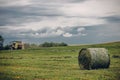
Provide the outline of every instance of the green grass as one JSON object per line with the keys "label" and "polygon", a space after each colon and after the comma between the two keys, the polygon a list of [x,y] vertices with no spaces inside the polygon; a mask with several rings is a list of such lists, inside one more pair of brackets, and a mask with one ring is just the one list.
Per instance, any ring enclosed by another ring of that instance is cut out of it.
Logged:
{"label": "green grass", "polygon": [[[115,42],[113,43],[102,44],[88,45],[75,46],[61,47],[42,48],[36,48],[24,50],[20,50],[10,51],[11,50],[5,51],[0,51],[0,80],[119,80],[120,78],[120,42]],[[84,47],[85,48],[94,47],[101,47],[106,48],[109,50],[110,56],[111,61],[110,68],[106,69],[88,70],[82,70],[79,68],[78,61],[78,54],[80,49]],[[113,57],[116,56],[118,57]]]}

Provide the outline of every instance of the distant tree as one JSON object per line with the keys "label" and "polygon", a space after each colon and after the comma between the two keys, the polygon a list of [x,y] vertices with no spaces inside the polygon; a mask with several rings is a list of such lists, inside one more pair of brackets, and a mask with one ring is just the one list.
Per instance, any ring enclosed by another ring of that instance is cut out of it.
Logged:
{"label": "distant tree", "polygon": [[52,47],[52,46],[49,42],[45,42],[40,46],[45,47]]}
{"label": "distant tree", "polygon": [[65,43],[63,42],[58,45],[60,46],[69,46]]}
{"label": "distant tree", "polygon": [[44,42],[43,44],[40,44],[40,47],[51,47],[64,46],[69,46],[67,44],[63,42],[61,43],[48,42]]}
{"label": "distant tree", "polygon": [[10,49],[10,45],[5,45],[4,48],[4,50],[9,50]]}
{"label": "distant tree", "polygon": [[4,39],[0,34],[0,49],[3,49],[3,45]]}
{"label": "distant tree", "polygon": [[24,45],[25,49],[26,49],[30,48],[30,44],[28,43],[24,43]]}
{"label": "distant tree", "polygon": [[37,44],[31,43],[33,44],[29,43],[24,43],[24,47],[25,49],[32,48],[37,48],[39,46]]}
{"label": "distant tree", "polygon": [[38,47],[38,45],[33,43],[34,44],[30,44],[30,47],[33,48]]}

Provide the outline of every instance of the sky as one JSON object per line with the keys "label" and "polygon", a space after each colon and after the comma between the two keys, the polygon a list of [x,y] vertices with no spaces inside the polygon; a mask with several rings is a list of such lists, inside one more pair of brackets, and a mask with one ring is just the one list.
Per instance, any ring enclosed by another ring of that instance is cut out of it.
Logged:
{"label": "sky", "polygon": [[88,44],[99,43],[116,41],[120,41],[120,0],[0,0],[0,35],[2,35],[3,36],[5,40],[5,44],[9,43],[11,41],[17,40],[22,41],[26,43],[31,43],[40,44],[44,42],[64,42],[68,44]]}

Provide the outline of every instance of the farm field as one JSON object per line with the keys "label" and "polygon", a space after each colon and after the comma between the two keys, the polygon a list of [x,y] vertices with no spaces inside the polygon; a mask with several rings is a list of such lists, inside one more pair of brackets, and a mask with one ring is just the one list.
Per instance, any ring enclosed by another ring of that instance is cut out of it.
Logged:
{"label": "farm field", "polygon": [[[114,42],[112,43],[97,44],[89,45],[72,46],[62,47],[44,47],[34,48],[23,50],[8,50],[0,51],[0,80],[120,80],[120,42]],[[82,70],[79,68],[78,61],[78,54],[81,48],[90,48],[100,47],[108,49],[108,50],[110,54],[110,67],[107,69],[86,70]]]}

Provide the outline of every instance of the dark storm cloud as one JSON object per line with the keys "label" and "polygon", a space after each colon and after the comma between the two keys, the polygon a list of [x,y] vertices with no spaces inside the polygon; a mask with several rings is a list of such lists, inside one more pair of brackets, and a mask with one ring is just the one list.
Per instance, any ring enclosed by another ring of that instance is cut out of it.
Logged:
{"label": "dark storm cloud", "polygon": [[2,26],[6,25],[10,25],[19,24],[31,21],[35,20],[33,21],[41,21],[43,17],[52,17],[61,16],[62,14],[58,11],[56,7],[58,6],[54,7],[54,6],[39,5],[39,7],[33,6],[29,6],[15,7],[0,7],[0,25]]}
{"label": "dark storm cloud", "polygon": [[120,23],[120,16],[109,16],[107,17],[102,18],[105,19],[109,22],[112,23]]}

